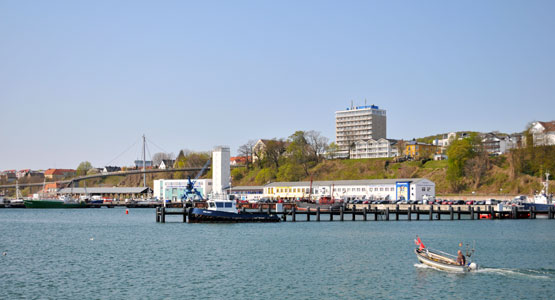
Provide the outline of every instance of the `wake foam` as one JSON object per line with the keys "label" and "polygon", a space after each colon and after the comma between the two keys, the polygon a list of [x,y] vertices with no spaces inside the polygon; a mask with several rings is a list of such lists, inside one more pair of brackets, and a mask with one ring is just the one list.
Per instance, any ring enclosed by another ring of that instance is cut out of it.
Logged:
{"label": "wake foam", "polygon": [[536,279],[549,280],[554,280],[553,273],[548,270],[519,269],[497,268],[491,268],[486,267],[480,268],[473,273],[481,274],[492,274],[510,277],[524,277]]}

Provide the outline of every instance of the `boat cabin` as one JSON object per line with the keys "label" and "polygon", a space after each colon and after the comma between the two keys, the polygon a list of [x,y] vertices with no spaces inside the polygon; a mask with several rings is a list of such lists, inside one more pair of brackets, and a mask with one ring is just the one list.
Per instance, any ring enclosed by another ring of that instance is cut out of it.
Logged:
{"label": "boat cabin", "polygon": [[235,200],[225,199],[211,199],[207,201],[208,208],[206,209],[209,209],[207,210],[228,212],[237,213],[237,209]]}

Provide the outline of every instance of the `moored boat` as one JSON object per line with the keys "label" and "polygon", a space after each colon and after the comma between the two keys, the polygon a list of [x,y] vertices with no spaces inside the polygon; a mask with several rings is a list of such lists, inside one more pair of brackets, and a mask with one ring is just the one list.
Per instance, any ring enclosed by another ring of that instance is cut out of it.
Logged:
{"label": "moored boat", "polygon": [[25,200],[23,201],[26,208],[85,208],[87,204],[83,201],[76,201],[68,197],[62,197],[58,199],[54,198],[50,199],[37,199]]}
{"label": "moored boat", "polygon": [[253,213],[239,212],[236,206],[236,201],[226,192],[230,187],[230,151],[228,147],[217,147],[213,152],[212,163],[213,161],[213,194],[207,202],[207,208],[197,208],[199,207],[190,208],[188,219],[190,223],[207,223],[230,222],[279,222],[280,218],[276,214],[258,213]]}
{"label": "moored boat", "polygon": [[227,222],[232,223],[261,222],[278,222],[281,220],[277,215],[264,213],[243,213],[238,211],[235,200],[230,200],[229,198],[219,197],[216,199],[211,199],[207,201],[208,208],[191,208],[191,213],[189,216],[189,222],[194,223],[223,223]]}
{"label": "moored boat", "polygon": [[[416,242],[418,247],[414,251],[416,255],[419,262],[423,264],[427,265],[440,270],[454,272],[467,272],[475,270],[478,268],[476,263],[467,261],[463,264],[457,263],[457,256],[452,255],[441,251],[428,248],[420,241],[420,238],[417,238]],[[473,250],[471,251],[467,251],[466,256],[467,258],[471,258]]]}
{"label": "moored boat", "polygon": [[547,211],[554,206],[553,199],[553,195],[549,193],[549,178],[550,174],[546,171],[545,176],[546,176],[545,181],[542,182],[543,187],[541,192],[535,194],[531,200],[522,203],[525,209],[531,209],[532,207],[537,211]]}

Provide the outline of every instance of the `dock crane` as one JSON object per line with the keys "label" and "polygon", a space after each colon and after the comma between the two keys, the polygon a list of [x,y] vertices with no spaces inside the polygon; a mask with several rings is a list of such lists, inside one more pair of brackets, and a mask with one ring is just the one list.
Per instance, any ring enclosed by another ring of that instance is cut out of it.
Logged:
{"label": "dock crane", "polygon": [[183,203],[188,200],[195,199],[203,200],[203,196],[202,195],[194,186],[196,182],[204,172],[209,165],[211,161],[209,158],[208,160],[203,167],[197,174],[195,178],[191,181],[191,176],[188,176],[188,182],[185,189],[185,193],[181,198]]}

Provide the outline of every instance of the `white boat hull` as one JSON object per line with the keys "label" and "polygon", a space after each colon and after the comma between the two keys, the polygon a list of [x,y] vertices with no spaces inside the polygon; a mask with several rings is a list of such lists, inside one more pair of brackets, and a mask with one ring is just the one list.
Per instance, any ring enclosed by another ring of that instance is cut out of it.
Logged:
{"label": "white boat hull", "polygon": [[435,268],[438,269],[451,272],[458,272],[462,273],[467,272],[472,270],[473,269],[469,266],[463,266],[452,264],[445,263],[428,258],[424,253],[419,253],[417,249],[415,249],[415,253],[419,262],[423,263],[424,264]]}

